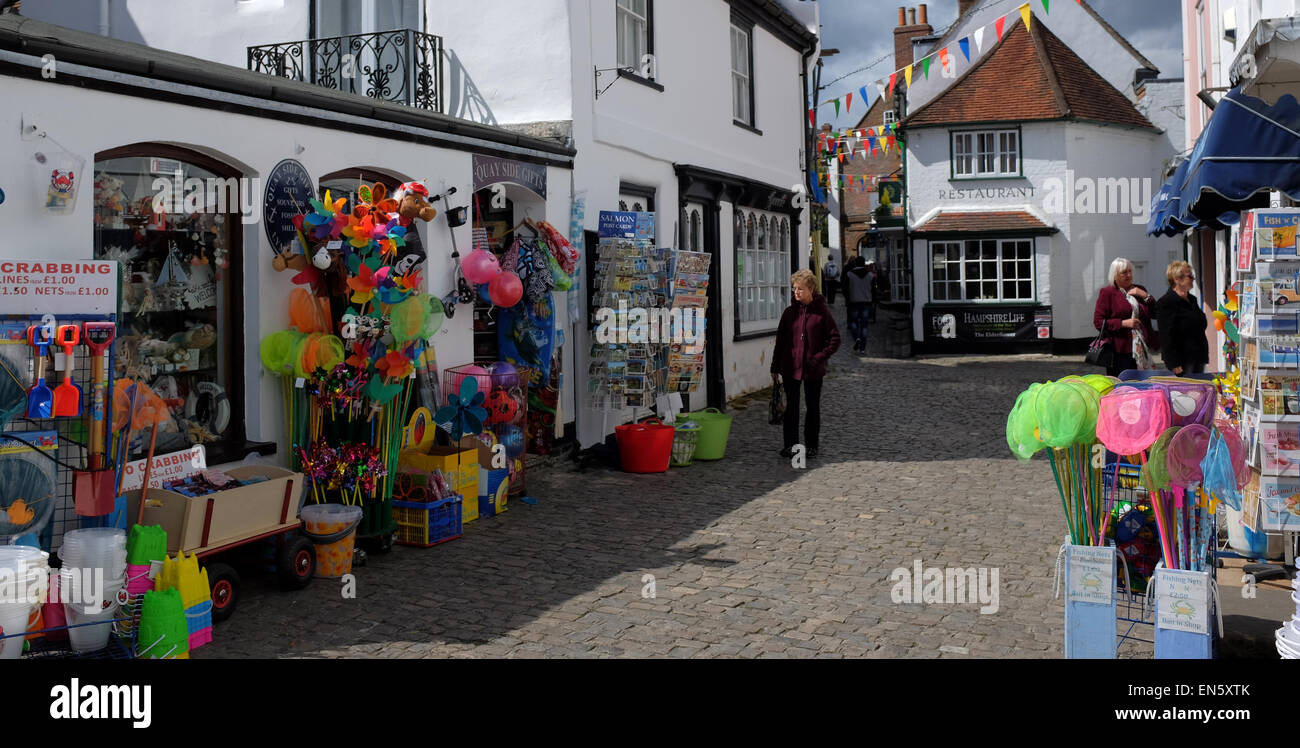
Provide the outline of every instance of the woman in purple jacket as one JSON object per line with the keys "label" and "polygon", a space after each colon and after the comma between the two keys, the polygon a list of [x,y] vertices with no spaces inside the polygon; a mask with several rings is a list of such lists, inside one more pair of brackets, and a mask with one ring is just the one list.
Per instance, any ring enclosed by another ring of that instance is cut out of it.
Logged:
{"label": "woman in purple jacket", "polygon": [[1154,369],[1151,352],[1159,348],[1158,339],[1150,326],[1155,307],[1155,299],[1144,287],[1133,283],[1133,266],[1127,259],[1117,258],[1111,263],[1108,278],[1111,284],[1102,288],[1094,310],[1094,327],[1110,341],[1114,352],[1113,362],[1107,371],[1108,375],[1115,376],[1128,369]]}
{"label": "woman in purple jacket", "polygon": [[779,454],[788,458],[798,441],[799,419],[799,395],[802,384],[807,405],[807,414],[804,431],[807,457],[817,457],[819,446],[820,416],[820,396],[829,358],[837,351],[841,340],[838,329],[824,297],[816,292],[816,279],[811,271],[802,268],[791,276],[793,301],[783,314],[779,324],[770,372],[776,385],[782,376],[787,403],[784,419],[784,447]]}

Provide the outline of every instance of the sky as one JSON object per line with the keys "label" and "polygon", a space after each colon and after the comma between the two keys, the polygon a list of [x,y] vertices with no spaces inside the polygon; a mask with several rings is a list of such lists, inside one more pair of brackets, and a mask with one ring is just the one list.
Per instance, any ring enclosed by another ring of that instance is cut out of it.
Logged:
{"label": "sky", "polygon": [[[841,90],[855,90],[860,86],[888,76],[893,70],[893,30],[897,24],[897,9],[901,7],[916,8],[921,0],[818,0],[821,21],[822,47],[839,49],[839,54],[825,59],[821,79],[824,88],[841,76],[848,75],[823,93],[822,100],[833,96]],[[1088,0],[1089,5],[1160,69],[1162,78],[1182,77],[1182,41],[1180,0]],[[956,20],[958,0],[927,0],[929,21],[938,35]],[[830,120],[836,129],[848,128],[856,124],[865,110],[855,101],[851,113],[841,111],[840,118]],[[818,124],[834,116],[832,107],[818,109]],[[1034,2],[1035,13],[1041,12],[1041,6]]]}

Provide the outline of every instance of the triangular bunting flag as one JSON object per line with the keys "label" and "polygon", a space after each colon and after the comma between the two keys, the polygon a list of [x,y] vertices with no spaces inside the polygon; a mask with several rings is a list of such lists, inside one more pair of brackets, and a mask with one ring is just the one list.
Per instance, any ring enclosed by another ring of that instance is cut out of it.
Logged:
{"label": "triangular bunting flag", "polygon": [[877,138],[873,136],[868,137],[868,142],[870,149],[871,153],[873,153],[877,150],[878,146]]}
{"label": "triangular bunting flag", "polygon": [[907,88],[910,90],[912,80],[913,70],[913,66],[909,64],[904,70],[904,76]]}
{"label": "triangular bunting flag", "polygon": [[1050,14],[1049,0],[1041,0],[1044,8],[1045,14]]}
{"label": "triangular bunting flag", "polygon": [[837,155],[841,164],[843,163],[845,158],[845,153],[841,153]]}
{"label": "triangular bunting flag", "polygon": [[1019,7],[1020,14],[1027,30],[1029,30],[1031,23],[1032,12],[1029,3],[1025,3]]}
{"label": "triangular bunting flag", "polygon": [[886,98],[885,86],[883,81],[879,80],[875,82],[879,94],[882,99]]}
{"label": "triangular bunting flag", "polygon": [[998,40],[1000,42],[1003,36],[1006,17],[1002,15],[995,23],[995,29]]}
{"label": "triangular bunting flag", "polygon": [[970,62],[970,42],[968,36],[959,40],[959,45],[967,61]]}
{"label": "triangular bunting flag", "polygon": [[815,127],[816,123],[815,121],[816,113],[816,109],[811,107],[808,111],[808,116],[810,124],[810,127]]}
{"label": "triangular bunting flag", "polygon": [[861,102],[869,102],[870,98],[865,87],[866,86],[861,86],[859,92]]}
{"label": "triangular bunting flag", "polygon": [[841,99],[837,98],[833,100],[837,119],[839,117],[840,111],[840,100]]}
{"label": "triangular bunting flag", "polygon": [[888,92],[889,96],[893,96],[897,80],[897,73],[890,73],[888,87]]}
{"label": "triangular bunting flag", "polygon": [[982,53],[983,38],[985,29],[985,27],[981,27],[975,31],[973,35],[976,47],[977,53]]}
{"label": "triangular bunting flag", "polygon": [[853,95],[852,92],[846,93],[845,99],[846,105],[845,109],[846,113],[851,112],[851,104]]}
{"label": "triangular bunting flag", "polygon": [[929,77],[929,72],[930,66],[931,56],[926,56],[921,62],[924,75],[927,81]]}
{"label": "triangular bunting flag", "polygon": [[946,47],[939,49],[939,59],[942,69],[948,69],[949,61],[949,54],[948,49]]}

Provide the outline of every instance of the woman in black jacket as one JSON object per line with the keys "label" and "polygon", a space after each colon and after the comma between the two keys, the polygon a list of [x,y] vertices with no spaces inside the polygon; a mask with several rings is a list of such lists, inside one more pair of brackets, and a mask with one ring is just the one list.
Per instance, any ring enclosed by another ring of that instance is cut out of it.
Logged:
{"label": "woman in black jacket", "polygon": [[1196,279],[1189,264],[1182,261],[1175,261],[1168,266],[1166,276],[1171,288],[1156,304],[1161,352],[1166,368],[1178,375],[1203,373],[1209,360],[1209,348],[1206,336],[1207,318],[1196,297],[1190,293]]}

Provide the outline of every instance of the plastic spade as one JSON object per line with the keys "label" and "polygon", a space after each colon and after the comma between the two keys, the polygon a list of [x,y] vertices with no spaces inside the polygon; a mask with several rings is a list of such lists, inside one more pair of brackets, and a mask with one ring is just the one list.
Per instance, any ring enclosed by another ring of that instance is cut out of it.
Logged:
{"label": "plastic spade", "polygon": [[35,366],[35,382],[28,392],[27,418],[44,419],[52,417],[54,394],[44,381],[46,361],[51,341],[48,328],[38,325],[27,328],[28,343],[37,351]]}
{"label": "plastic spade", "polygon": [[66,416],[80,416],[83,410],[81,389],[75,384],[73,375],[74,367],[73,351],[80,341],[80,326],[75,325],[62,325],[58,327],[55,339],[57,345],[63,348],[65,356],[65,373],[61,384],[54,389],[54,415],[59,417]]}
{"label": "plastic spade", "polygon": [[87,322],[83,324],[82,339],[94,356],[92,372],[92,391],[88,413],[89,422],[88,427],[90,447],[89,466],[92,470],[103,468],[107,437],[105,431],[107,423],[107,389],[108,375],[106,354],[115,337],[116,325],[110,322]]}

